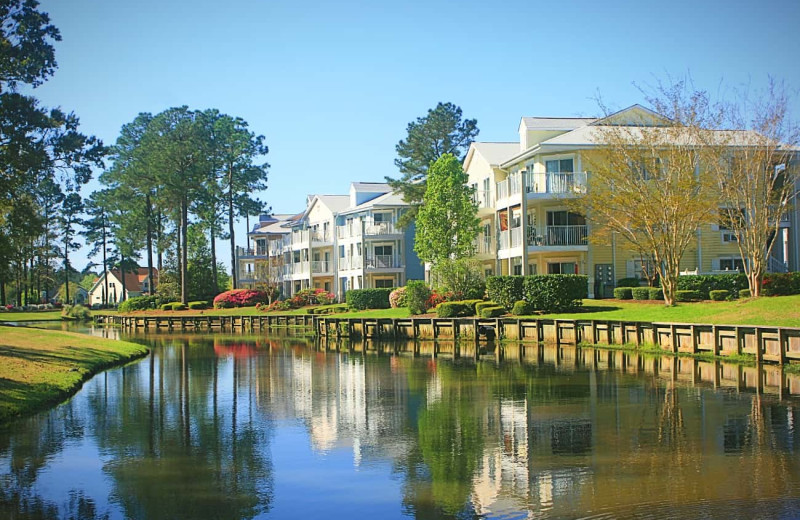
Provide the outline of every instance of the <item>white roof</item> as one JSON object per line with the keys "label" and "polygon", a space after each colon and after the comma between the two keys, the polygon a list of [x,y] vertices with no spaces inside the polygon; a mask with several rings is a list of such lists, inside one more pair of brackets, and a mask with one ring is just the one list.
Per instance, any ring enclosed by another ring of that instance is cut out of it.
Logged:
{"label": "white roof", "polygon": [[375,182],[352,182],[351,185],[356,191],[369,193],[372,192],[380,192],[385,193],[391,191],[391,187],[387,183]]}
{"label": "white roof", "polygon": [[350,203],[350,199],[349,195],[316,195],[316,198],[331,210],[335,214],[340,212],[348,208]]}
{"label": "white roof", "polygon": [[288,233],[288,230],[282,226],[288,222],[294,215],[292,214],[271,214],[272,220],[267,221],[262,225],[252,231],[248,234],[255,234]]}
{"label": "white roof", "polygon": [[529,130],[552,131],[560,131],[571,130],[594,122],[597,118],[571,117],[573,118],[553,117],[522,117],[521,125],[526,127]]}
{"label": "white roof", "polygon": [[405,206],[409,206],[403,199],[400,193],[389,192],[374,198],[359,205],[347,209],[341,212],[343,214],[350,214],[376,207]]}
{"label": "white roof", "polygon": [[476,151],[491,165],[498,165],[510,158],[519,153],[519,142],[474,142],[473,145]]}

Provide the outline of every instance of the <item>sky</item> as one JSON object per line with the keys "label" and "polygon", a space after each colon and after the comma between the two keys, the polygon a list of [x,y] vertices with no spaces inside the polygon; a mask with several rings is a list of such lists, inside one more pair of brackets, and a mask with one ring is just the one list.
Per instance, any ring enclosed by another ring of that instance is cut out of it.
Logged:
{"label": "sky", "polygon": [[[55,44],[58,69],[53,77],[32,92],[46,106],[59,106],[80,116],[82,131],[113,145],[121,127],[141,112],[157,113],[172,106],[186,105],[193,109],[215,108],[246,120],[269,147],[269,188],[259,196],[278,214],[303,211],[307,194],[346,194],[351,181],[378,181],[397,176],[395,145],[406,136],[406,126],[442,101],[461,106],[465,117],[478,119],[479,141],[515,141],[521,116],[598,116],[598,97],[611,109],[643,102],[642,90],[660,81],[690,77],[696,87],[724,97],[735,89],[761,90],[771,77],[785,82],[793,94],[792,117],[800,117],[800,39],[795,36],[800,19],[800,3],[796,0],[674,0],[659,2],[637,0],[463,1],[411,0],[402,1],[166,0],[42,0],[41,7],[61,31],[62,41]],[[81,268],[87,263],[85,248],[75,255],[74,266]],[[221,261],[230,262],[228,248],[221,244]],[[239,223],[236,233],[243,238],[246,225]],[[83,192],[98,189],[94,181]]]}

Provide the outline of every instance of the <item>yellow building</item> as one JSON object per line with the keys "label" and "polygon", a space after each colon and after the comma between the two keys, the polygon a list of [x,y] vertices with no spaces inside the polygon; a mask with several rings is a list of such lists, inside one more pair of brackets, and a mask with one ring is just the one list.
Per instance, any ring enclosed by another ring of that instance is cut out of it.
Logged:
{"label": "yellow building", "polygon": [[[486,274],[518,275],[537,274],[588,274],[590,297],[608,297],[619,278],[642,277],[641,260],[624,241],[611,236],[601,244],[588,240],[592,233],[591,224],[580,214],[569,211],[565,199],[577,197],[586,190],[588,176],[586,158],[598,145],[600,128],[604,125],[653,124],[663,118],[638,104],[602,119],[584,118],[522,117],[519,127],[519,143],[476,142],[471,145],[464,162],[464,169],[475,192],[482,229],[477,245],[478,259],[482,261]],[[688,273],[706,274],[730,272],[741,268],[742,264],[734,235],[716,223],[710,223],[697,231],[696,243],[687,250],[682,260],[681,269]],[[789,219],[774,245],[770,267],[772,271],[786,271],[790,248]]]}

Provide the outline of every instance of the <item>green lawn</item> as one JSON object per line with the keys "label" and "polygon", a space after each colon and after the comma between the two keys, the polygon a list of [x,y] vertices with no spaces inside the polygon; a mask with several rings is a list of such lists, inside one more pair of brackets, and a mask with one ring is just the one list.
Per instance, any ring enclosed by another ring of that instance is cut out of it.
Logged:
{"label": "green lawn", "polygon": [[52,311],[19,312],[14,311],[0,312],[0,322],[36,321],[46,321],[61,320],[61,310],[54,310]]}
{"label": "green lawn", "polygon": [[0,326],[0,424],[16,417],[27,414],[64,400],[80,388],[83,382],[102,369],[121,364],[146,354],[148,350],[144,346],[127,342],[94,337],[77,333],[20,327]]}

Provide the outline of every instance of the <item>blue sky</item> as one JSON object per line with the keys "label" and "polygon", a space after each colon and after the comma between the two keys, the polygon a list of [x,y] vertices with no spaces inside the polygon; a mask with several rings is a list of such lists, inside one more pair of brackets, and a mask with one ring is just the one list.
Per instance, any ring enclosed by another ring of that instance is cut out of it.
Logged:
{"label": "blue sky", "polygon": [[[59,67],[54,77],[33,92],[46,105],[76,111],[85,131],[113,144],[121,126],[143,111],[155,112],[183,104],[195,109],[215,108],[248,121],[255,132],[265,135],[271,167],[269,188],[262,196],[276,212],[300,212],[308,193],[345,193],[351,180],[376,181],[395,175],[395,144],[405,136],[406,125],[443,100],[461,106],[466,117],[477,118],[482,141],[512,141],[521,116],[594,116],[599,112],[596,96],[618,109],[643,100],[636,86],[690,74],[697,88],[726,92],[743,85],[762,88],[770,75],[800,89],[800,39],[795,35],[800,19],[800,2],[787,0],[738,1],[672,0],[668,2],[630,1],[407,1],[403,2],[230,0],[224,2],[205,0],[45,0],[40,3],[64,37],[56,46]],[[797,95],[792,106],[794,118],[800,111]]]}

